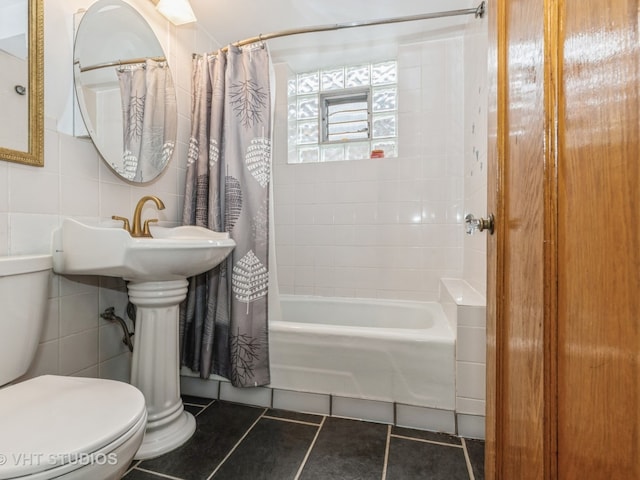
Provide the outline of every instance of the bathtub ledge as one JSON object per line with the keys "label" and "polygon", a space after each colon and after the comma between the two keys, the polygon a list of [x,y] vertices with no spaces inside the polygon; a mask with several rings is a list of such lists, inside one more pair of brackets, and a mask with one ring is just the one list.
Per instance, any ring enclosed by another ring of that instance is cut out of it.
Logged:
{"label": "bathtub ledge", "polygon": [[462,279],[452,278],[441,278],[441,286],[440,293],[441,299],[445,292],[449,295],[455,304],[459,306],[486,306],[486,297],[472,287],[468,282]]}

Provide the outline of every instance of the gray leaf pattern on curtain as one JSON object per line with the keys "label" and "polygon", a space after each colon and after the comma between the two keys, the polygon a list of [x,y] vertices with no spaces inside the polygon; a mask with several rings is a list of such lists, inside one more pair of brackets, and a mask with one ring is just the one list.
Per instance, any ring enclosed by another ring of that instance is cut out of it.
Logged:
{"label": "gray leaf pattern on curtain", "polygon": [[[219,169],[210,168],[207,149],[200,149],[199,145],[208,145],[211,138],[221,138],[221,123],[218,121],[219,132],[213,131],[216,127],[211,125],[210,113],[212,109],[211,95],[212,89],[211,72],[218,59],[211,57],[195,57],[192,62],[192,92],[191,131],[189,143],[183,215],[182,223],[186,225],[198,225],[218,231],[223,229],[221,222],[221,202],[210,193],[217,189],[216,183],[219,178]],[[187,297],[181,306],[179,336],[182,364],[197,372],[205,378],[213,371],[214,353],[217,338],[225,336],[217,333],[218,323],[215,318],[225,318],[229,315],[218,310],[228,308],[228,302],[222,297],[218,302],[217,291],[224,288],[225,282],[221,280],[221,266],[209,272],[190,278]],[[209,297],[215,300],[208,302]]]}
{"label": "gray leaf pattern on curtain", "polygon": [[198,140],[192,137],[189,141],[189,144],[187,158],[187,164],[190,165],[194,163],[198,160],[199,154],[199,147]]}
{"label": "gray leaf pattern on curtain", "polygon": [[136,90],[132,90],[129,98],[128,99],[128,110],[124,112],[126,116],[126,121],[123,128],[125,137],[129,142],[139,140],[142,136],[145,104],[146,96],[144,93],[139,97]]}
{"label": "gray leaf pattern on curtain", "polygon": [[123,153],[123,164],[122,171],[112,164],[112,166],[117,172],[123,176],[128,179],[134,179],[135,177],[138,165],[138,157],[129,150],[125,149]]}
{"label": "gray leaf pattern on curtain", "polygon": [[209,179],[207,175],[200,175],[197,177],[196,188],[196,193],[197,197],[196,202],[195,221],[195,225],[202,226],[206,226],[208,223],[208,217],[209,205],[208,201],[209,183]]}
{"label": "gray leaf pattern on curtain", "polygon": [[231,84],[230,91],[230,103],[236,116],[240,119],[242,124],[245,128],[249,128],[261,123],[263,120],[262,114],[267,106],[268,95],[260,85],[255,81],[251,79],[244,79],[246,80]]}
{"label": "gray leaf pattern on curtain", "polygon": [[224,222],[226,231],[232,232],[235,225],[242,211],[242,191],[240,183],[236,178],[229,176],[225,176],[225,201],[226,201],[224,214],[225,222]]}
{"label": "gray leaf pattern on curtain", "polygon": [[267,138],[259,137],[251,140],[251,142],[247,150],[245,159],[248,169],[259,184],[264,188],[269,184],[271,173],[271,141]]}
{"label": "gray leaf pattern on curtain", "polygon": [[209,151],[209,159],[210,167],[213,168],[215,164],[219,161],[220,153],[220,151],[217,143],[214,138],[210,140]]}
{"label": "gray leaf pattern on curtain", "polygon": [[111,165],[119,174],[130,180],[144,182],[153,178],[162,170],[173,154],[175,143],[177,108],[170,71],[166,62],[159,62],[149,59],[143,63],[120,67],[116,69],[121,92],[123,119],[123,168]]}
{"label": "gray leaf pattern on curtain", "polygon": [[240,333],[239,328],[236,332],[230,335],[231,349],[232,381],[233,384],[250,384],[251,380],[254,376],[254,365],[259,356],[260,348],[260,340],[249,335]]}
{"label": "gray leaf pattern on curtain", "polygon": [[269,236],[268,232],[269,226],[269,221],[268,212],[269,204],[267,200],[264,200],[255,214],[252,223],[252,235],[254,242],[262,248],[268,248],[267,240]]}
{"label": "gray leaf pattern on curtain", "polygon": [[249,304],[257,299],[266,296],[268,289],[268,270],[260,261],[252,251],[250,251],[237,262],[233,269],[232,280],[232,288],[236,299],[241,302],[246,303],[246,312],[249,313]]}
{"label": "gray leaf pattern on curtain", "polygon": [[[208,149],[197,149],[188,160],[183,224],[193,224],[202,218],[200,207],[208,205],[206,228],[228,231],[236,243],[234,250],[218,268],[190,280],[189,293],[181,309],[180,341],[182,363],[206,378],[213,373],[229,378],[234,386],[255,386],[269,384],[268,328],[267,307],[269,251],[268,197],[271,171],[271,139],[270,58],[265,45],[255,44],[243,48],[231,47],[214,55],[195,56],[193,61],[192,136],[195,145],[208,145]],[[207,189],[202,175],[207,177]]]}

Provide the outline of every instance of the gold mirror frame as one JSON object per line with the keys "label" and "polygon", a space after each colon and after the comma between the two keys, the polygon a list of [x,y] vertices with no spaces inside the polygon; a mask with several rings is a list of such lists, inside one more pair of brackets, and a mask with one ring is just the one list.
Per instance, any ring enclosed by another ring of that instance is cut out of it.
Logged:
{"label": "gold mirror frame", "polygon": [[29,75],[28,82],[28,123],[29,127],[28,144],[28,151],[13,150],[0,146],[0,159],[35,166],[44,166],[44,60],[43,46],[44,42],[44,11],[43,6],[44,0],[29,0],[28,17],[28,71]]}

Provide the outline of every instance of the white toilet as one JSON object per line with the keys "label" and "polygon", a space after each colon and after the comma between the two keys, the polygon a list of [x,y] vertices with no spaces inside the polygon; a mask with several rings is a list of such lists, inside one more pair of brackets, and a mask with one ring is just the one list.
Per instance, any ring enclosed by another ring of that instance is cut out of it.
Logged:
{"label": "white toilet", "polygon": [[46,375],[5,386],[25,373],[34,357],[44,322],[52,260],[50,255],[0,257],[0,387],[0,479],[87,479],[96,480],[119,479],[125,473],[143,439],[147,417],[144,397],[138,389],[126,383],[102,379]]}

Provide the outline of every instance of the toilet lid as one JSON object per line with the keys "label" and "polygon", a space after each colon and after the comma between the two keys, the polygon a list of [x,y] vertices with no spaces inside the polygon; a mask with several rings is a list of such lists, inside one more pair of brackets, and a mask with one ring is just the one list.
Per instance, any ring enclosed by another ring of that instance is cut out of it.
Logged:
{"label": "toilet lid", "polygon": [[69,463],[84,461],[79,454],[90,454],[109,444],[131,430],[145,413],[145,400],[141,392],[133,386],[122,382],[92,378],[68,377],[46,375],[25,381],[0,390],[0,479],[11,478],[15,475],[27,475]]}

